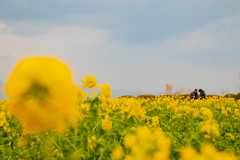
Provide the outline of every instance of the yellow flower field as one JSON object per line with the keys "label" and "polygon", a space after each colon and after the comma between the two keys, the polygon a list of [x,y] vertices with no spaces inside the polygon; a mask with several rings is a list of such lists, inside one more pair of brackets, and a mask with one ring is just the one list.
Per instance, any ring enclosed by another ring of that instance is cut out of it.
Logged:
{"label": "yellow flower field", "polygon": [[[240,149],[240,114],[239,110],[240,106],[240,101],[237,101],[233,98],[212,98],[201,100],[196,100],[182,99],[181,96],[170,97],[166,96],[160,96],[153,99],[117,98],[111,99],[111,90],[110,85],[105,84],[97,85],[97,79],[92,76],[85,76],[85,80],[81,79],[82,84],[77,88],[73,83],[71,73],[67,66],[58,60],[51,58],[28,58],[21,61],[16,67],[9,78],[5,88],[10,100],[0,100],[0,159],[28,160],[32,159],[41,160],[59,160],[63,159],[70,160],[106,160],[110,159],[123,160],[168,160],[172,159],[191,160],[235,160],[239,159]],[[94,91],[91,98],[84,92],[84,88],[90,88],[101,89],[98,96]]]}

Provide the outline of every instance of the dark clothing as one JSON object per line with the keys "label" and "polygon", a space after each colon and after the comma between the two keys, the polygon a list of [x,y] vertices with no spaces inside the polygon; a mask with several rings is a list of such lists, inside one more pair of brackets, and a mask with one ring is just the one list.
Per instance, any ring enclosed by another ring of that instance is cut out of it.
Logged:
{"label": "dark clothing", "polygon": [[200,98],[205,98],[206,96],[206,94],[204,90],[203,89],[201,93],[200,91]]}
{"label": "dark clothing", "polygon": [[190,97],[192,100],[194,96],[196,97],[193,99],[198,99],[198,95],[197,92],[193,92],[195,91],[191,92]]}

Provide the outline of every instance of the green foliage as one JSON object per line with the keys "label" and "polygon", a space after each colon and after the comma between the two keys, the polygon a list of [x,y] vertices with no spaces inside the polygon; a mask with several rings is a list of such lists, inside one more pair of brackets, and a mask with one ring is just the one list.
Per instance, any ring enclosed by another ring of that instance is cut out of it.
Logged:
{"label": "green foliage", "polygon": [[132,95],[123,95],[118,98],[136,98]]}
{"label": "green foliage", "polygon": [[[90,99],[78,103],[78,108],[86,109],[86,113],[82,109],[79,125],[74,128],[70,128],[63,134],[48,132],[36,135],[25,135],[22,131],[19,122],[13,117],[6,115],[6,119],[9,125],[6,129],[0,126],[0,159],[9,159],[13,160],[24,159],[28,160],[33,159],[45,160],[49,159],[56,160],[64,159],[62,160],[109,159],[113,159],[112,153],[116,146],[122,146],[124,149],[124,155],[129,154],[129,150],[124,147],[124,140],[125,136],[136,132],[136,128],[140,126],[148,126],[155,130],[160,127],[171,140],[171,150],[170,159],[179,159],[179,152],[182,146],[192,146],[199,151],[202,144],[207,143],[212,143],[219,151],[232,150],[238,155],[240,154],[240,138],[239,134],[240,122],[240,103],[236,102],[232,99],[223,98],[199,100],[185,100],[179,97],[190,96],[186,95],[177,96],[171,95],[174,97],[165,96],[161,96],[154,99],[115,99],[113,103],[109,102],[104,105],[99,98]],[[208,108],[213,115],[212,122],[216,123],[219,128],[219,136],[213,137],[210,132],[211,139],[203,137],[209,133],[201,131],[202,124],[205,123],[205,112],[202,111],[203,108]],[[131,107],[138,107],[135,103],[139,103],[144,112],[145,118],[139,118],[132,116],[129,118],[124,118],[121,112],[127,105]],[[105,117],[106,112],[112,122],[112,128],[108,131],[102,130],[102,121]],[[5,108],[9,103],[0,101],[0,108]],[[157,117],[159,122],[155,128],[152,117]],[[230,133],[234,137],[233,139],[227,134]],[[84,118],[82,116],[83,113],[88,116]],[[126,104],[126,102],[133,102],[133,103]],[[95,136],[96,140],[91,139]],[[155,95],[147,95],[150,97]]]}
{"label": "green foliage", "polygon": [[223,97],[228,98],[235,98],[236,95],[234,94],[227,94]]}
{"label": "green foliage", "polygon": [[154,95],[153,95],[141,95],[136,98],[140,98],[149,99],[147,98],[154,99],[158,97]]}
{"label": "green foliage", "polygon": [[190,94],[186,94],[179,96],[183,98],[181,99],[185,99],[190,98]]}
{"label": "green foliage", "polygon": [[161,95],[161,96],[166,97],[172,97],[172,98],[176,96],[174,95],[169,94],[165,95]]}
{"label": "green foliage", "polygon": [[235,97],[235,99],[236,101],[240,99],[240,93],[238,93]]}

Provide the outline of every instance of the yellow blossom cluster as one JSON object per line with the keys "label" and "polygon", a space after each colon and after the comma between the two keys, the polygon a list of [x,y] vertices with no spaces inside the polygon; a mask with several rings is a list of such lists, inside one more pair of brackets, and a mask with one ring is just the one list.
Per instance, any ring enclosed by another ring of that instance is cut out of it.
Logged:
{"label": "yellow blossom cluster", "polygon": [[128,119],[132,117],[136,117],[136,118],[141,121],[146,118],[145,113],[146,113],[145,109],[141,107],[141,104],[137,101],[133,99],[126,99],[124,103],[121,108],[121,113],[122,117]]}
{"label": "yellow blossom cluster", "polygon": [[168,160],[169,158],[170,153],[171,143],[170,139],[166,137],[161,129],[158,129],[152,132],[148,127],[145,126],[137,128],[136,133],[136,134],[127,135],[124,140],[124,145],[125,147],[130,149],[131,153],[132,154],[126,155],[124,160]]}
{"label": "yellow blossom cluster", "polygon": [[234,112],[235,115],[240,115],[239,110],[240,109],[235,109]]}
{"label": "yellow blossom cluster", "polygon": [[99,84],[97,88],[98,88],[102,89],[100,91],[100,99],[106,99],[110,98],[112,94],[111,90],[110,85],[106,84],[102,84],[102,86],[100,85]]}
{"label": "yellow blossom cluster", "polygon": [[89,148],[92,149],[96,147],[97,146],[96,141],[97,141],[96,136],[91,136],[91,137],[88,141]]}
{"label": "yellow blossom cluster", "polygon": [[146,119],[148,120],[147,124],[149,124],[149,127],[154,128],[160,127],[159,126],[159,120],[158,116],[153,116],[155,117],[147,117]]}
{"label": "yellow blossom cluster", "polygon": [[78,90],[76,97],[77,102],[84,102],[86,97],[88,96],[88,93],[84,91],[84,88],[83,90],[82,88]]}
{"label": "yellow blossom cluster", "polygon": [[83,87],[86,88],[94,88],[97,82],[97,79],[93,76],[89,75],[85,75],[87,76],[83,76],[85,77],[85,82],[84,79],[81,79],[81,80],[83,83]]}
{"label": "yellow blossom cluster", "polygon": [[225,134],[227,135],[233,140],[236,138],[230,133]]}
{"label": "yellow blossom cluster", "polygon": [[112,155],[113,153],[113,158],[117,160],[121,159],[123,155],[123,150],[121,146],[119,146],[114,149]]}
{"label": "yellow blossom cluster", "polygon": [[111,121],[109,116],[107,114],[103,120],[102,118],[102,129],[107,132],[108,131],[112,129],[112,121]]}
{"label": "yellow blossom cluster", "polygon": [[208,121],[204,121],[206,122],[202,122],[200,123],[201,129],[199,130],[205,134],[204,137],[204,138],[208,139],[212,138],[213,141],[215,141],[215,137],[219,137],[219,126],[216,122]]}
{"label": "yellow blossom cluster", "polygon": [[182,148],[180,153],[181,157],[182,160],[238,160],[238,157],[236,156],[232,153],[225,152],[221,152],[217,151],[213,145],[209,144],[206,144],[201,147],[201,154],[197,152],[194,148],[187,146]]}
{"label": "yellow blossom cluster", "polygon": [[0,127],[4,127],[3,128],[5,132],[9,132],[10,130],[11,129],[7,127],[9,127],[9,125],[6,119],[6,114],[3,110],[1,113],[0,111]]}
{"label": "yellow blossom cluster", "polygon": [[87,118],[89,117],[90,111],[90,105],[88,104],[82,103],[81,105],[80,103],[79,110],[80,116],[82,119]]}
{"label": "yellow blossom cluster", "polygon": [[204,116],[204,120],[212,120],[213,119],[213,115],[212,111],[208,108],[206,107],[202,107],[201,110],[202,115]]}
{"label": "yellow blossom cluster", "polygon": [[200,127],[200,131],[204,133],[205,134],[204,137],[206,139],[212,139],[214,142],[216,137],[219,137],[220,133],[219,132],[219,124],[213,119],[213,115],[212,111],[208,108],[206,107],[202,107],[201,110],[201,112],[204,118],[204,121],[199,123]]}

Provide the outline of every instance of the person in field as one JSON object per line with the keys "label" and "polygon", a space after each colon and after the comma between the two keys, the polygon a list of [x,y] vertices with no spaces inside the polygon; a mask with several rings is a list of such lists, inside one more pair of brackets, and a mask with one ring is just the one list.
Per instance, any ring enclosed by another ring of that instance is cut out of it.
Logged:
{"label": "person in field", "polygon": [[206,96],[206,94],[204,90],[200,89],[199,88],[200,95],[200,99],[204,99]]}
{"label": "person in field", "polygon": [[198,95],[197,90],[196,88],[192,93],[191,91],[190,98],[193,99],[198,99]]}

